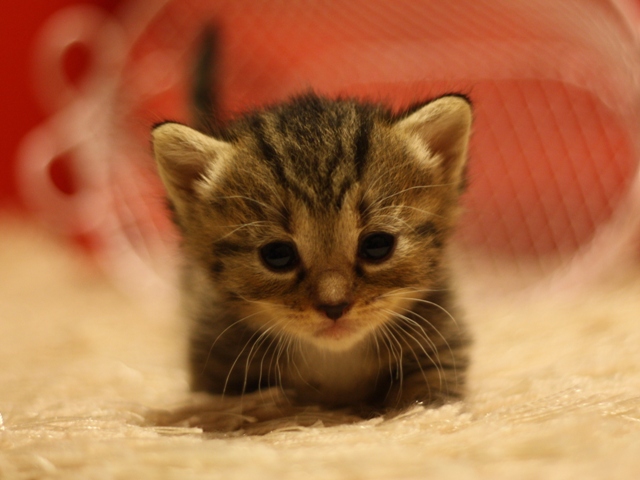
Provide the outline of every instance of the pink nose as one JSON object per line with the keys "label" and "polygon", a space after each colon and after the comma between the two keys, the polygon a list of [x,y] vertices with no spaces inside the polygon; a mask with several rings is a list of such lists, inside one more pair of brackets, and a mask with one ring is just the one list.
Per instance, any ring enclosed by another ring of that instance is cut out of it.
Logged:
{"label": "pink nose", "polygon": [[327,304],[323,305],[319,305],[317,308],[325,313],[330,319],[335,320],[339,319],[345,312],[350,306],[350,303],[343,303],[332,305]]}

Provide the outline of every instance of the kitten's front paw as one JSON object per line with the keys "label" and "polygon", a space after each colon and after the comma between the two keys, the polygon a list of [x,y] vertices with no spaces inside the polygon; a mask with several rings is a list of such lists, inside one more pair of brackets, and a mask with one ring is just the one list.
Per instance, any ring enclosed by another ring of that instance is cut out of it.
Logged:
{"label": "kitten's front paw", "polygon": [[186,403],[169,410],[150,412],[147,416],[148,421],[155,426],[166,427],[198,428],[207,433],[242,433],[252,435],[261,435],[278,430],[288,430],[314,426],[323,427],[354,423],[363,419],[347,410],[331,410],[316,406],[293,404],[284,391],[277,388],[270,389],[239,396],[228,396],[201,394],[196,394]]}

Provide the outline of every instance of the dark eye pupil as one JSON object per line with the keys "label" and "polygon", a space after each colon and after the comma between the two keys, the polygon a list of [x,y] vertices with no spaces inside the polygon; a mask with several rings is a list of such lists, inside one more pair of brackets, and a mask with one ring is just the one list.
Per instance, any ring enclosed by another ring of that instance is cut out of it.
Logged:
{"label": "dark eye pupil", "polygon": [[361,243],[359,253],[360,257],[366,260],[380,261],[387,258],[391,253],[395,244],[395,238],[393,235],[386,233],[373,233],[364,238]]}
{"label": "dark eye pupil", "polygon": [[274,270],[288,270],[296,266],[298,261],[298,257],[295,247],[291,243],[283,242],[274,242],[263,246],[260,250],[260,254],[262,259],[267,266]]}

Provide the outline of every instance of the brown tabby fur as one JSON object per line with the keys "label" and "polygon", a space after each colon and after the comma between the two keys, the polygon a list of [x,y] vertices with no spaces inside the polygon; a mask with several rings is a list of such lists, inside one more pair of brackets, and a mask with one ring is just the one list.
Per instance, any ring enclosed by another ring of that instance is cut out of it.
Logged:
{"label": "brown tabby fur", "polygon": [[[329,100],[310,93],[276,106],[244,115],[214,135],[206,135],[176,123],[160,124],[153,131],[155,157],[183,238],[184,267],[183,298],[191,323],[190,358],[192,389],[235,395],[279,385],[293,402],[353,407],[363,412],[382,411],[420,402],[437,404],[463,395],[468,339],[451,289],[445,251],[457,214],[459,196],[463,188],[472,113],[467,99],[456,95],[445,96],[397,116],[381,107],[353,100]],[[274,241],[293,241],[300,257],[300,265],[285,273],[271,271],[260,258],[259,247]],[[357,255],[360,238],[371,232],[389,232],[397,238],[391,258],[380,263],[364,261]],[[318,306],[349,303],[352,307],[336,320],[330,319]]]}

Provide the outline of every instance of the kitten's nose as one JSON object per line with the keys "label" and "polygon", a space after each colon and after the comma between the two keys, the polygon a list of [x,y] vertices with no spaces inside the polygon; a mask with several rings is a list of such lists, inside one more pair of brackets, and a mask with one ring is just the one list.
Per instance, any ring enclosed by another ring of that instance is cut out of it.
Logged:
{"label": "kitten's nose", "polygon": [[332,305],[326,304],[318,306],[318,309],[324,312],[330,319],[335,320],[339,319],[351,305],[348,302]]}

